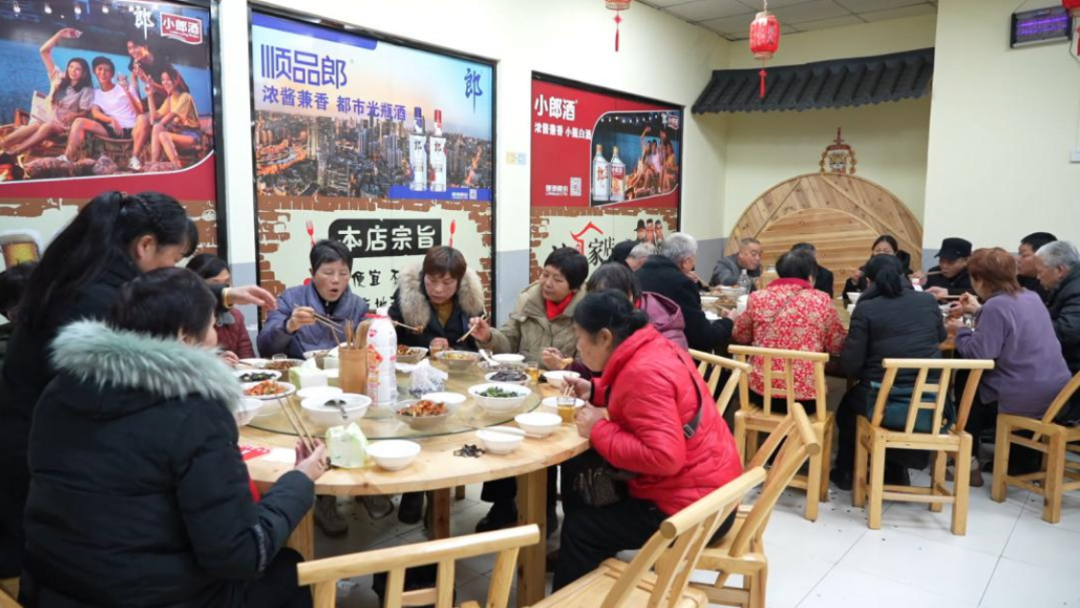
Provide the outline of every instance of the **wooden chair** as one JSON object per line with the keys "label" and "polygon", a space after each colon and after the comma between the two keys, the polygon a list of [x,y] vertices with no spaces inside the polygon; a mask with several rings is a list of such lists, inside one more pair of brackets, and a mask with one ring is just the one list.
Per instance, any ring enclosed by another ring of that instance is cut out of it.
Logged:
{"label": "wooden chair", "polygon": [[740,384],[740,378],[751,371],[751,367],[745,363],[695,350],[688,351],[692,358],[699,363],[698,371],[705,380],[711,395],[717,395],[717,388],[724,371],[731,372],[720,394],[716,397],[716,401],[719,415],[723,417],[730,402]]}
{"label": "wooden chair", "polygon": [[766,473],[762,466],[752,469],[661,523],[660,529],[648,540],[631,563],[609,558],[599,568],[541,601],[533,608],[620,608],[628,606],[706,608],[709,602],[702,591],[688,588],[689,579],[706,544],[721,524],[742,501],[744,496],[765,479]]}
{"label": "wooden chair", "polygon": [[[930,503],[930,511],[941,512],[943,503],[953,504],[951,531],[958,536],[966,534],[971,459],[973,441],[971,435],[964,430],[981,376],[985,370],[993,369],[995,363],[989,360],[937,359],[884,359],[883,366],[886,371],[875,406],[873,420],[859,415],[853,490],[853,506],[864,507],[869,492],[868,520],[870,529],[880,529],[883,503],[884,499],[900,501]],[[886,452],[887,448],[932,451],[935,456],[930,487],[885,486],[884,479]],[[903,430],[891,430],[882,426],[889,394],[900,370],[918,370]],[[971,372],[962,396],[955,424],[948,425],[944,413],[952,372],[963,369]],[[932,412],[931,432],[920,432],[915,430],[918,414],[923,411]],[[955,458],[955,480],[952,494],[946,486],[946,463],[949,453]],[[928,377],[933,370],[941,374],[937,384],[929,384]],[[923,397],[926,392],[937,393],[934,402],[924,402]]]}
{"label": "wooden chair", "polygon": [[[385,607],[435,605],[439,608],[451,608],[455,578],[455,560],[498,552],[498,556],[492,573],[487,604],[488,608],[506,608],[520,547],[536,544],[540,539],[539,529],[536,524],[490,532],[328,558],[298,564],[298,584],[313,586],[314,608],[335,608],[337,582],[342,579],[388,571]],[[406,568],[438,564],[438,571],[435,589],[403,592]],[[463,607],[479,608],[475,602],[466,602]]]}
{"label": "wooden chair", "polygon": [[[761,468],[774,453],[779,452],[767,475],[762,492],[754,504],[739,507],[734,525],[720,544],[705,548],[696,569],[717,571],[719,575],[713,586],[695,583],[691,586],[704,591],[712,604],[732,605],[747,608],[765,608],[768,562],[764,552],[763,533],[778,499],[799,470],[810,457],[820,454],[822,446],[802,406],[796,402],[785,418],[757,452],[750,465],[751,469]],[[727,586],[730,575],[740,575],[744,578],[740,587]]]}
{"label": "wooden chair", "polygon": [[[829,354],[732,345],[728,348],[738,361],[745,361],[750,357],[759,356],[763,358],[763,382],[765,387],[772,387],[763,397],[763,407],[752,405],[749,401],[748,373],[741,378],[741,408],[735,415],[735,438],[744,462],[752,461],[759,442],[759,433],[770,434],[776,430],[786,416],[772,411],[773,398],[779,393],[785,397],[789,412],[795,404],[793,362],[805,362],[812,365],[816,390],[816,411],[811,420],[822,448],[820,452],[811,456],[807,475],[798,475],[790,482],[790,486],[806,490],[807,498],[804,515],[807,520],[816,521],[819,511],[819,502],[828,502],[829,468],[835,415],[827,410],[827,389],[824,368],[829,359]],[[779,372],[784,388],[780,389],[773,387],[773,382]],[[774,365],[779,362],[783,364],[783,371],[774,370]]]}
{"label": "wooden chair", "polygon": [[0,608],[23,608],[16,600],[18,596],[19,586],[19,577],[7,579],[0,579]]}
{"label": "wooden chair", "polygon": [[[1080,389],[1080,372],[1062,390],[1040,420],[1015,415],[999,414],[997,421],[994,468],[991,496],[997,502],[1005,501],[1007,485],[1023,488],[1044,497],[1043,520],[1053,524],[1060,523],[1063,493],[1080,489],[1080,463],[1066,459],[1067,452],[1080,453],[1080,430],[1080,426],[1067,427],[1053,422],[1061,410]],[[1044,454],[1041,470],[1033,473],[1015,476],[1007,475],[1010,446],[1015,443],[1038,451]]]}

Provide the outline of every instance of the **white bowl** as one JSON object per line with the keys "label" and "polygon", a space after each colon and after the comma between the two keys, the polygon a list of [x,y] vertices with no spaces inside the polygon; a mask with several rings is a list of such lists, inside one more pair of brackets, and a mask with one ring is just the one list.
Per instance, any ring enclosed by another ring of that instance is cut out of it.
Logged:
{"label": "white bowl", "polygon": [[238,427],[241,427],[246,425],[259,415],[260,411],[267,403],[267,402],[252,398],[242,398],[237,405],[237,410],[233,413]]}
{"label": "white bowl", "polygon": [[466,395],[450,392],[436,392],[432,393],[424,394],[419,398],[423,399],[443,403],[451,413],[455,413],[467,399]]}
{"label": "white bowl", "polygon": [[314,386],[301,389],[297,392],[297,396],[301,399],[317,398],[340,395],[344,392],[341,388],[328,386]]}
{"label": "white bowl", "polygon": [[240,382],[245,383],[250,382],[254,382],[254,380],[245,380],[243,376],[251,374],[264,374],[270,377],[266,379],[271,379],[276,380],[280,378],[281,374],[280,372],[271,370],[253,369],[247,369],[245,370],[237,370],[233,372]]}
{"label": "white bowl", "polygon": [[[343,393],[335,395],[326,395],[304,399],[301,403],[301,407],[310,419],[317,424],[329,427],[343,425],[361,419],[367,411],[372,401],[368,396],[348,393]],[[326,402],[335,399],[346,401],[344,417],[340,408],[336,406],[326,406]]]}
{"label": "white bowl", "polygon": [[536,435],[540,437],[545,437],[557,429],[562,424],[562,419],[559,415],[543,412],[531,412],[517,415],[514,419],[521,429],[532,435]]}
{"label": "white bowl", "polygon": [[286,398],[290,396],[296,392],[296,387],[292,384],[286,382],[274,381],[286,389],[284,392],[278,394],[262,396],[251,395],[247,395],[246,391],[261,383],[260,382],[242,383],[241,386],[245,393],[242,396],[265,401],[274,401]]}
{"label": "white bowl", "polygon": [[450,371],[457,372],[466,371],[474,365],[481,359],[481,354],[469,351],[448,350],[450,351],[441,351],[436,354],[435,358],[446,365]]}
{"label": "white bowl", "polygon": [[[512,384],[522,386],[527,386],[529,382],[529,376],[523,372],[519,372],[511,370],[504,370],[502,371],[497,371],[489,373],[485,375],[485,380],[491,383],[508,384]],[[501,373],[517,373],[524,377],[523,378],[515,381],[507,380],[499,380],[495,379],[495,376]]]}
{"label": "white bowl", "polygon": [[405,468],[414,461],[421,451],[421,446],[415,442],[404,440],[382,440],[372,442],[368,445],[367,454],[372,457],[380,468],[391,471],[397,471]]}
{"label": "white bowl", "polygon": [[260,369],[264,367],[269,361],[268,359],[260,358],[246,358],[242,359],[239,359],[239,363],[247,366],[253,368]]}
{"label": "white bowl", "polygon": [[[557,402],[559,397],[549,397],[541,401],[541,405],[557,412],[558,406]],[[575,409],[581,408],[585,405],[585,401],[580,399],[575,399]]]}
{"label": "white bowl", "polygon": [[580,374],[577,372],[561,370],[563,371],[548,371],[543,374],[544,377],[553,388],[560,390],[565,386],[567,379],[571,379],[580,378]]}
{"label": "white bowl", "polygon": [[506,364],[514,364],[523,363],[525,360],[525,356],[520,354],[498,354],[491,357],[495,362]]}
{"label": "white bowl", "polygon": [[861,293],[857,292],[847,292],[846,295],[851,303],[852,304],[856,304],[860,297],[861,297]]}
{"label": "white bowl", "polygon": [[[515,429],[508,427],[497,427],[478,430],[476,433],[477,438],[480,440],[485,450],[493,454],[509,454],[519,447],[524,440],[524,436],[519,429]],[[499,431],[506,428],[505,432]]]}
{"label": "white bowl", "polygon": [[856,305],[855,304],[851,304],[847,306],[847,311],[849,315],[853,314],[856,307]]}
{"label": "white bowl", "polygon": [[[477,405],[489,413],[505,413],[511,411],[520,406],[531,393],[528,388],[517,385],[501,383],[489,383],[472,386],[468,389],[468,393],[473,397]],[[496,387],[511,392],[515,393],[516,397],[505,398],[487,397],[480,394],[492,387]]]}
{"label": "white bowl", "polygon": [[396,357],[398,362],[408,364],[416,364],[426,357],[429,352],[427,348],[421,347],[410,347],[409,353],[405,355],[397,354]]}

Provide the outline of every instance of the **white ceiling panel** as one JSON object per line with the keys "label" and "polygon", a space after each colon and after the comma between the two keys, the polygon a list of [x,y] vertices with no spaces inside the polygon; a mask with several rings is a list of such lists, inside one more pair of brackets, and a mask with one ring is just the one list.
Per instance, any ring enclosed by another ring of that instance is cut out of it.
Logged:
{"label": "white ceiling panel", "polygon": [[926,0],[835,0],[837,3],[855,13],[885,10],[892,9],[918,4],[924,4]]}
{"label": "white ceiling panel", "polygon": [[805,22],[801,22],[796,26],[802,31],[810,31],[857,25],[864,23],[861,19],[853,15],[849,15],[828,19]]}
{"label": "white ceiling panel", "polygon": [[782,23],[797,24],[801,22],[822,20],[851,15],[851,12],[837,4],[832,0],[812,0],[814,1],[771,10]]}
{"label": "white ceiling panel", "polygon": [[741,16],[710,20],[700,23],[700,25],[719,33],[723,33],[740,32],[744,31],[748,33],[750,25],[753,19],[753,15],[750,14]]}
{"label": "white ceiling panel", "polygon": [[921,4],[887,10],[862,13],[858,14],[862,19],[869,22],[876,21],[881,21],[893,19],[907,18],[936,13],[936,6],[924,3]]}
{"label": "white ceiling panel", "polygon": [[693,23],[714,19],[748,14],[752,14],[752,10],[737,0],[697,0],[697,1],[670,7],[667,12]]}

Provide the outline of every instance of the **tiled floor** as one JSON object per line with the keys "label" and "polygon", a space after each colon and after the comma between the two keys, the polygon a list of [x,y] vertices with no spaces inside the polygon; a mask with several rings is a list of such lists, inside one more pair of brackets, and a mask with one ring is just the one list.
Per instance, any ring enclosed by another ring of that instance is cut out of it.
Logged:
{"label": "tiled floor", "polygon": [[[770,562],[768,601],[769,608],[919,607],[926,608],[1005,608],[1080,607],[1080,587],[1072,577],[1080,547],[1080,491],[1067,497],[1060,525],[1050,525],[1041,520],[1042,502],[1025,491],[1013,490],[1003,505],[989,500],[989,474],[986,487],[972,489],[967,535],[960,538],[949,533],[950,511],[947,505],[942,513],[932,513],[918,504],[886,504],[881,531],[868,530],[863,509],[851,508],[850,493],[833,490],[816,524],[802,519],[803,493],[785,493],[766,531],[766,547]],[[316,536],[318,554],[327,555],[420,542],[425,539],[422,525],[408,526],[397,523],[396,514],[372,524],[361,506],[351,501],[341,503],[352,524],[348,538],[337,540]],[[457,572],[457,601],[485,600],[493,556],[459,562]],[[466,499],[455,503],[452,530],[455,535],[470,532],[489,506],[479,501],[479,486],[469,486]],[[338,605],[343,608],[378,607],[377,597],[371,590],[371,576],[341,585]],[[914,483],[926,484],[928,477],[923,473],[914,476]],[[708,573],[699,573],[702,580],[708,580]]]}

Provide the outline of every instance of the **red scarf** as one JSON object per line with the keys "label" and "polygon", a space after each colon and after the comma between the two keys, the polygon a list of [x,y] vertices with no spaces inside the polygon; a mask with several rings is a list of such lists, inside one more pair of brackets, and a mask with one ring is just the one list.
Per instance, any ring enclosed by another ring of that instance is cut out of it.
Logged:
{"label": "red scarf", "polygon": [[571,292],[561,303],[556,303],[545,299],[545,302],[547,317],[549,321],[553,320],[557,317],[565,312],[574,298],[575,292]]}

